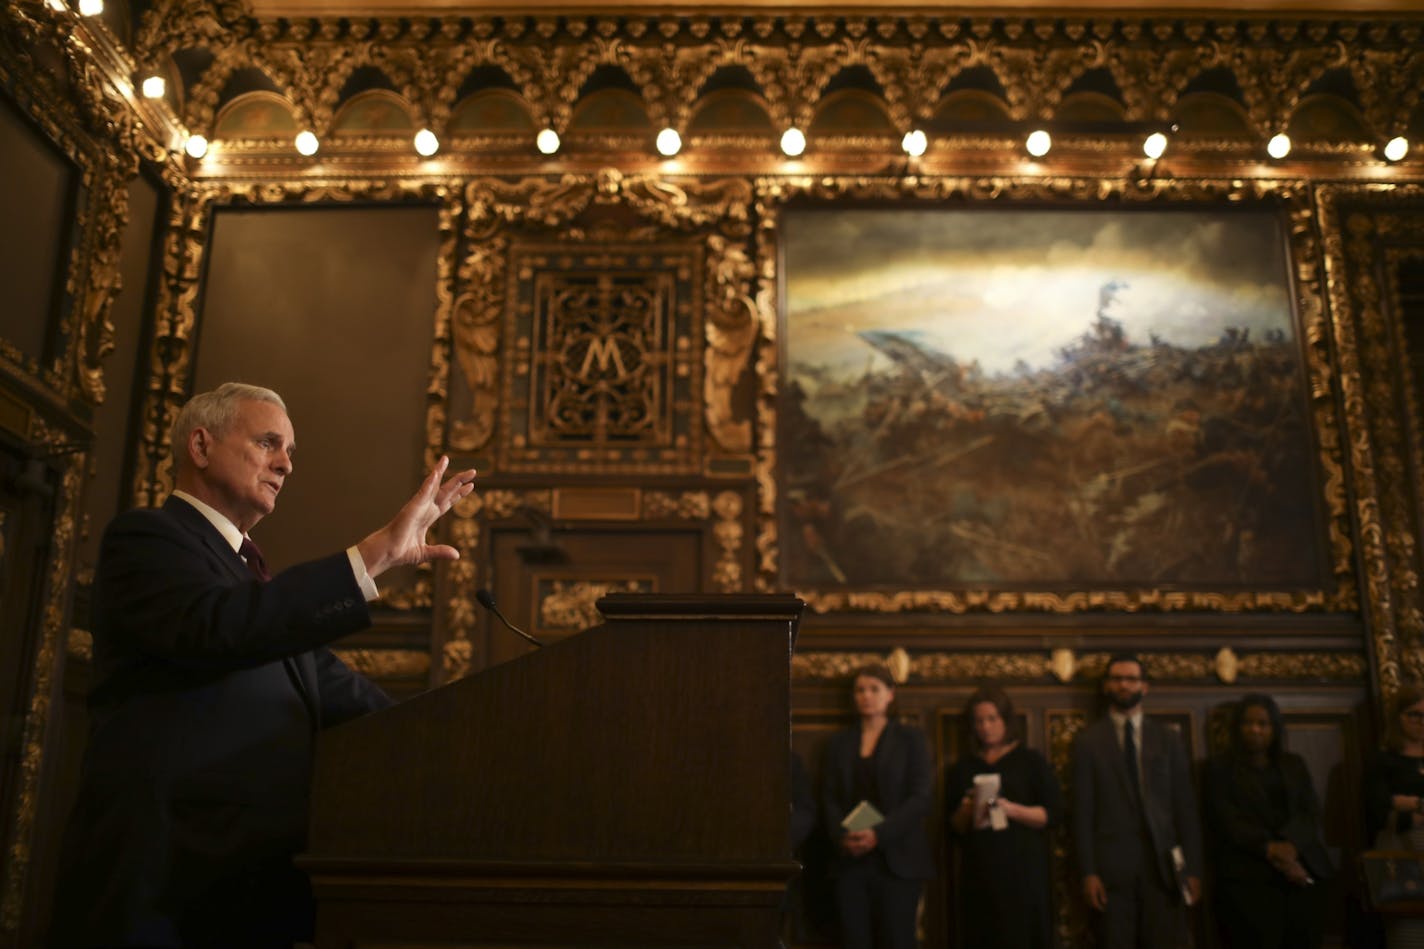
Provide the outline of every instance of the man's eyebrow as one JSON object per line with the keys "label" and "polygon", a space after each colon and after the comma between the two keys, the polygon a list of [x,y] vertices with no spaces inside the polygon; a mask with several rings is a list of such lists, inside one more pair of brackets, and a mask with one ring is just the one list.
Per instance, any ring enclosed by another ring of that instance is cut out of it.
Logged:
{"label": "man's eyebrow", "polygon": [[295,450],[295,440],[287,442],[281,432],[270,430],[256,436],[256,440],[269,440],[285,444],[286,450],[289,455],[293,454]]}

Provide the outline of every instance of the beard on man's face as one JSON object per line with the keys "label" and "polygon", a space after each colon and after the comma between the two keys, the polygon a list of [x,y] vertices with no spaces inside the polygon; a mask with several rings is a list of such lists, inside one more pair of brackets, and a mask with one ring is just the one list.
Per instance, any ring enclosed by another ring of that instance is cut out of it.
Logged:
{"label": "beard on man's face", "polygon": [[1118,693],[1113,693],[1108,696],[1110,702],[1114,707],[1120,711],[1130,711],[1142,702],[1143,694],[1140,692],[1133,692],[1124,694]]}

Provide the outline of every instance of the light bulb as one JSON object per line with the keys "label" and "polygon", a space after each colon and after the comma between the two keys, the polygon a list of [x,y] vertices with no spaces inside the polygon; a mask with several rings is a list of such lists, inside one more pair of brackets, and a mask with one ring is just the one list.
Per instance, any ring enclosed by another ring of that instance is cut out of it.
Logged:
{"label": "light bulb", "polygon": [[421,129],[414,137],[414,148],[421,157],[431,157],[439,150],[440,144],[436,135],[430,129]]}
{"label": "light bulb", "polygon": [[657,152],[665,157],[672,157],[679,153],[682,147],[682,141],[678,132],[670,127],[659,132],[656,141]]}
{"label": "light bulb", "polygon": [[1384,155],[1386,159],[1392,162],[1397,162],[1403,159],[1407,154],[1409,150],[1409,141],[1403,136],[1396,136],[1387,143],[1384,148]]}
{"label": "light bulb", "polygon": [[551,155],[555,153],[559,150],[561,143],[559,135],[551,128],[546,128],[539,132],[536,138],[536,146],[541,153],[545,155]]}
{"label": "light bulb", "polygon": [[1291,152],[1291,141],[1288,135],[1284,133],[1278,133],[1270,139],[1267,145],[1267,152],[1273,159],[1283,159]]}
{"label": "light bulb", "polygon": [[1163,132],[1154,132],[1146,138],[1143,144],[1144,154],[1149,158],[1155,160],[1160,158],[1164,153],[1168,144],[1168,137]]}
{"label": "light bulb", "polygon": [[916,129],[906,133],[902,139],[902,148],[910,157],[921,157],[927,149],[928,140],[926,134],[922,130]]}
{"label": "light bulb", "polygon": [[315,134],[309,130],[304,130],[297,135],[295,139],[295,146],[298,152],[304,156],[309,157],[317,153],[319,149],[319,142]]}
{"label": "light bulb", "polygon": [[184,146],[184,151],[191,157],[195,159],[201,159],[206,155],[209,144],[206,138],[201,135],[190,135],[187,139]]}
{"label": "light bulb", "polygon": [[1025,146],[1029,154],[1035,158],[1042,157],[1048,153],[1052,146],[1052,139],[1047,131],[1040,129],[1032,132],[1027,138]]}
{"label": "light bulb", "polygon": [[798,128],[792,127],[786,130],[780,139],[780,148],[787,157],[798,157],[805,151],[806,145],[805,135]]}

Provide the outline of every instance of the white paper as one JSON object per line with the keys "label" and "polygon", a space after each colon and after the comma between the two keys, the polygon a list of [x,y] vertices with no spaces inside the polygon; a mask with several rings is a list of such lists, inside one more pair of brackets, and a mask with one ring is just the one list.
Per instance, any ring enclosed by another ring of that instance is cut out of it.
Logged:
{"label": "white paper", "polygon": [[989,773],[974,775],[974,828],[979,829],[984,829],[991,826],[992,816],[991,811],[998,810],[989,806],[997,799],[1001,786],[1001,780],[998,774]]}

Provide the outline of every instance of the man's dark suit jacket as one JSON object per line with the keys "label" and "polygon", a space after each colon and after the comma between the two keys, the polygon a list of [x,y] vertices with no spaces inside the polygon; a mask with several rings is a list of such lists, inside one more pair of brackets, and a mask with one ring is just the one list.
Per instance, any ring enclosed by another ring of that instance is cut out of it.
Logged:
{"label": "man's dark suit jacket", "polygon": [[1283,751],[1277,760],[1286,793],[1285,822],[1275,825],[1272,808],[1259,771],[1229,755],[1213,759],[1208,766],[1205,785],[1204,806],[1217,879],[1239,882],[1276,883],[1282,878],[1266,859],[1265,848],[1269,841],[1284,840],[1293,843],[1305,868],[1317,879],[1326,879],[1333,874],[1333,865],[1321,837],[1321,811],[1309,772],[1301,756]]}
{"label": "man's dark suit jacket", "polygon": [[172,497],[162,509],[131,511],[116,518],[104,535],[95,581],[93,614],[94,686],[89,697],[91,726],[77,803],[65,833],[52,942],[61,947],[209,945],[214,938],[210,930],[229,910],[247,918],[263,913],[264,874],[291,875],[290,857],[304,846],[314,737],[319,729],[391,704],[379,689],[343,665],[323,644],[369,625],[369,612],[345,553],[286,569],[267,583],[257,581],[218,531],[192,505]]}
{"label": "man's dark suit jacket", "polygon": [[[929,810],[933,778],[928,746],[924,735],[916,729],[891,720],[881,735],[875,756],[877,780],[884,822],[876,828],[877,844],[890,871],[901,879],[924,880],[934,876],[934,863],[924,822]],[[859,727],[835,734],[828,742],[823,757],[823,790],[822,813],[825,827],[832,840],[838,841],[846,834],[840,822],[860,801],[854,799],[854,769],[859,756],[860,732]],[[841,861],[854,859],[842,853]]]}
{"label": "man's dark suit jacket", "polygon": [[[1074,760],[1073,828],[1081,875],[1099,875],[1109,889],[1129,884],[1139,873],[1142,853],[1141,816],[1129,779],[1127,766],[1110,717],[1105,717],[1083,731],[1077,739]],[[1165,726],[1143,716],[1140,757],[1147,822],[1156,856],[1156,871],[1163,885],[1175,890],[1175,875],[1169,859],[1172,846],[1182,846],[1188,876],[1201,877],[1200,827],[1187,755],[1179,738]]]}

